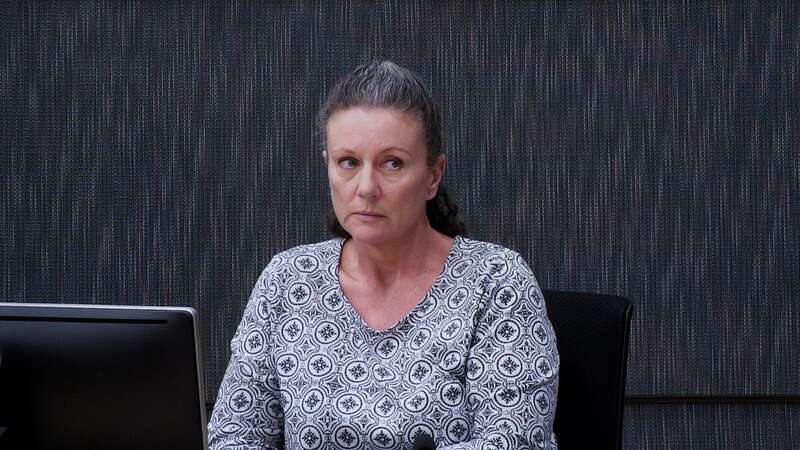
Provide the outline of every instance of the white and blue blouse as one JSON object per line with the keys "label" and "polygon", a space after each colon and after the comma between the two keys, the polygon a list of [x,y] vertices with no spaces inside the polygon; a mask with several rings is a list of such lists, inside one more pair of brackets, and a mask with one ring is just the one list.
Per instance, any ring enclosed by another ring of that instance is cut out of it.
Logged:
{"label": "white and blue blouse", "polygon": [[276,255],[258,278],[231,344],[231,356],[208,427],[211,450],[318,449],[409,449],[420,435],[430,435],[438,449],[557,449],[553,428],[558,386],[559,360],[553,328],[547,316],[543,296],[533,273],[519,254],[499,245],[456,236],[443,268],[424,298],[407,316],[386,331],[375,331],[361,319],[342,291],[337,274],[344,238],[296,247]]}

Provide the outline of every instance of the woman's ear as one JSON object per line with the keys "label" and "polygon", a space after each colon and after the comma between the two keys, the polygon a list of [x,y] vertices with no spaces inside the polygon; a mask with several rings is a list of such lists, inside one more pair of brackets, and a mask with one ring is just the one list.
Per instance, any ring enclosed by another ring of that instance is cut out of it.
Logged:
{"label": "woman's ear", "polygon": [[441,154],[437,157],[436,161],[431,170],[431,174],[430,183],[428,187],[427,200],[430,200],[434,198],[438,192],[438,188],[441,183],[443,176],[444,172],[446,168],[447,159],[445,154]]}
{"label": "woman's ear", "polygon": [[324,150],[322,152],[322,156],[325,161],[327,162],[328,157],[327,152],[328,151]]}

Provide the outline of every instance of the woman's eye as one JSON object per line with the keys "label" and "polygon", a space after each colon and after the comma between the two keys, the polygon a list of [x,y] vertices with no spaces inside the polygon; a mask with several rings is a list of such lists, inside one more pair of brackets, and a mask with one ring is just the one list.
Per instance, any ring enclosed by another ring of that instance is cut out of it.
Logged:
{"label": "woman's eye", "polygon": [[394,158],[390,159],[389,159],[384,163],[389,169],[393,170],[397,170],[401,168],[403,164],[401,160]]}
{"label": "woman's eye", "polygon": [[356,166],[356,161],[352,158],[347,157],[349,158],[343,158],[338,161],[339,166],[343,168],[352,168]]}

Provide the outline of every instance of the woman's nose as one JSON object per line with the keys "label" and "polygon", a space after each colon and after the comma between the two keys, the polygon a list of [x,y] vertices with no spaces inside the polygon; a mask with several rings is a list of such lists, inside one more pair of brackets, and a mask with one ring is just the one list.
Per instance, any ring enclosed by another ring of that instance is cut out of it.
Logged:
{"label": "woman's nose", "polygon": [[375,170],[365,166],[359,175],[358,188],[358,196],[363,198],[376,199],[380,194],[380,189],[378,175]]}

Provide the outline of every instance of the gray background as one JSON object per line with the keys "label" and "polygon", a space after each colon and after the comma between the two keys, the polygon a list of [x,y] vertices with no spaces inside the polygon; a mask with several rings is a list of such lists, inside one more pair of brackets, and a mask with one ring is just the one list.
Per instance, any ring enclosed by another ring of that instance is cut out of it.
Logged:
{"label": "gray background", "polygon": [[297,244],[327,239],[322,217],[328,204],[326,177],[312,123],[325,94],[339,75],[372,58],[389,58],[422,74],[442,106],[449,167],[445,181],[462,209],[470,237],[497,242],[522,252],[544,288],[610,293],[629,297],[635,304],[628,377],[625,434],[626,448],[788,448],[800,446],[800,302],[800,153],[798,146],[800,15],[792,2],[652,5],[495,2],[302,2],[281,4],[180,2],[152,3],[13,3],[0,6],[0,298],[8,301],[195,306],[202,314],[208,401],[212,401],[229,356],[227,346],[257,276],[273,254]]}

